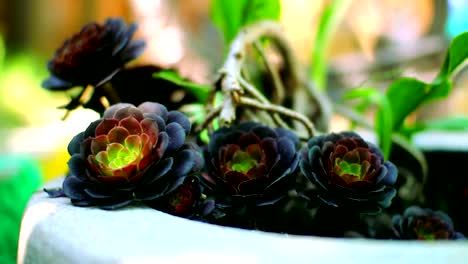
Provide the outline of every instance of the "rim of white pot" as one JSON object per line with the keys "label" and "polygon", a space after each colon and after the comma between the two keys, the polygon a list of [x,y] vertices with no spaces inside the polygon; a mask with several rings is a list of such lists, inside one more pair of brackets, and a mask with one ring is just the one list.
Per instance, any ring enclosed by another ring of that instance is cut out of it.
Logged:
{"label": "rim of white pot", "polygon": [[[23,217],[19,243],[18,263],[141,263],[330,263],[413,263],[465,263],[468,259],[468,241],[435,241],[429,242],[334,238],[280,234],[226,227],[203,223],[169,215],[147,207],[130,207],[115,211],[107,211],[96,208],[85,208],[72,206],[68,198],[49,198],[45,192],[38,191],[31,199]],[[48,187],[60,186],[62,178],[48,184]]]}

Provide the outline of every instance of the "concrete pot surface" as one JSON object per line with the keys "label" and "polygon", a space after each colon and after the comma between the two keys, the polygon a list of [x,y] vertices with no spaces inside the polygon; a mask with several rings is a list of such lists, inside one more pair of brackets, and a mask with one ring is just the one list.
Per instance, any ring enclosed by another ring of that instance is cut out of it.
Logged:
{"label": "concrete pot surface", "polygon": [[[399,264],[404,263],[468,263],[468,241],[445,241],[429,242],[407,241],[385,241],[362,239],[340,239],[289,235],[238,229],[207,224],[176,217],[145,207],[131,207],[115,211],[107,211],[96,208],[82,208],[72,206],[68,198],[49,198],[45,192],[37,191],[30,201],[23,217],[19,244],[18,263],[50,264],[99,263],[256,263],[385,263]],[[62,178],[50,183],[47,187],[61,186]]]}

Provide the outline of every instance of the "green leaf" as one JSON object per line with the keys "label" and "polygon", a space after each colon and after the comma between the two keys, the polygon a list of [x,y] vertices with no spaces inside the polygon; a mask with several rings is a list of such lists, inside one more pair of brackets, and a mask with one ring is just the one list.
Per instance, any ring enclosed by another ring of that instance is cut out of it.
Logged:
{"label": "green leaf", "polygon": [[463,64],[468,57],[468,31],[463,33],[462,33],[455,37],[452,41],[448,51],[448,55],[446,57],[442,68],[438,75],[437,80],[445,78],[449,78],[449,77],[459,66]]}
{"label": "green leaf", "polygon": [[393,130],[400,130],[407,116],[413,112],[421,105],[431,100],[447,97],[450,93],[452,86],[451,77],[461,65],[465,62],[468,57],[468,32],[465,32],[453,39],[442,67],[439,73],[433,82],[427,83],[411,78],[402,78],[392,83],[387,91],[387,96],[392,108],[393,116]]}
{"label": "green leaf", "polygon": [[[373,89],[374,88],[357,88],[349,90],[343,95],[342,99],[345,101],[348,100],[359,99],[359,102],[358,102],[351,107],[359,114],[364,114],[366,110],[368,110],[371,105],[373,104],[372,100],[369,99],[372,92],[369,91]],[[356,122],[352,122],[351,125],[351,129],[355,129],[358,125],[358,123]]]}
{"label": "green leaf", "polygon": [[391,84],[387,91],[387,97],[390,102],[391,106],[391,110],[393,114],[393,129],[398,130],[400,126],[403,122],[406,117],[412,112],[424,101],[426,96],[430,93],[430,85],[415,79],[411,78],[401,78]]}
{"label": "green leaf", "polygon": [[377,135],[379,146],[383,153],[385,158],[388,158],[391,150],[392,141],[391,136],[392,138],[393,129],[392,131],[393,118],[391,106],[386,96],[377,89],[373,88],[359,88],[348,91],[344,96],[345,100],[361,98],[365,102],[360,106],[365,105],[369,106],[373,104],[377,105],[378,109],[377,113],[375,116],[375,126],[374,128]]}
{"label": "green leaf", "polygon": [[364,88],[360,87],[362,88],[355,88],[347,91],[343,96],[343,100],[360,99],[369,99],[373,97],[376,92],[378,92],[377,88],[368,87]]}
{"label": "green leaf", "polygon": [[416,110],[419,106],[428,101],[433,99],[445,97],[449,94],[452,86],[451,82],[448,80],[444,80],[439,83],[429,84],[413,78],[401,78],[391,84],[387,91],[387,97],[390,104],[393,117],[393,130],[396,131],[400,129],[406,117]]}
{"label": "green leaf", "polygon": [[311,65],[309,75],[317,88],[321,91],[325,90],[327,85],[326,83],[327,63],[326,58],[327,50],[330,41],[344,15],[347,8],[352,1],[350,0],[335,0],[329,2],[324,8],[320,17],[311,57]]}
{"label": "green leaf", "polygon": [[467,131],[468,129],[468,117],[464,116],[454,116],[452,117],[446,118],[429,121],[419,124],[416,125],[416,127],[421,127],[421,129],[428,130],[433,130],[454,131]]}
{"label": "green leaf", "polygon": [[2,71],[2,66],[3,66],[6,53],[6,48],[4,40],[1,34],[0,35],[0,73],[2,72],[1,69]]}
{"label": "green leaf", "polygon": [[377,134],[378,138],[379,145],[384,155],[384,157],[388,159],[391,151],[392,139],[393,129],[392,131],[393,116],[391,106],[386,96],[380,93],[376,100],[378,100],[379,109],[376,115],[375,120],[375,130]]}
{"label": "green leaf", "polygon": [[170,70],[165,70],[154,73],[153,76],[154,78],[158,78],[166,80],[171,82],[179,86],[195,96],[199,102],[204,103],[207,101],[209,93],[211,92],[211,87],[207,85],[203,85],[197,84],[185,79],[175,72]]}
{"label": "green leaf", "polygon": [[274,20],[278,20],[280,15],[280,0],[212,0],[211,15],[213,21],[224,35],[225,44],[229,44],[238,33],[240,29],[244,26],[257,21],[267,19]]}

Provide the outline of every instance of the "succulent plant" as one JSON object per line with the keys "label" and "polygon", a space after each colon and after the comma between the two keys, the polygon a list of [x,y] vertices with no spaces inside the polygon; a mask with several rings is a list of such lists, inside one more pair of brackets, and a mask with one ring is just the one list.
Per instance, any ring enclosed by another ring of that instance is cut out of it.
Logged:
{"label": "succulent plant", "polygon": [[42,86],[47,89],[52,90],[66,90],[75,86],[84,86],[91,85],[95,86],[107,79],[114,73],[124,66],[128,62],[134,59],[144,51],[145,44],[142,40],[132,41],[131,40],[137,28],[136,23],[129,26],[122,20],[115,18],[108,18],[103,25],[93,22],[85,25],[80,31],[65,41],[61,47],[57,49],[53,57],[48,63],[48,69],[51,74],[51,76],[43,82]]}
{"label": "succulent plant", "polygon": [[169,213],[173,215],[184,217],[190,217],[196,215],[200,213],[202,207],[201,198],[202,189],[198,177],[193,176],[189,176],[185,178],[184,183],[163,198],[158,200],[153,203],[148,203],[148,205],[156,209]]}
{"label": "succulent plant", "polygon": [[301,152],[302,156],[300,164],[301,171],[317,189],[309,195],[316,197],[328,206],[345,208],[362,213],[378,213],[383,208],[388,208],[397,191],[391,186],[395,183],[397,176],[397,169],[390,161],[384,161],[382,152],[373,144],[365,141],[357,134],[352,132],[343,132],[319,136],[311,138]]}
{"label": "succulent plant", "polygon": [[455,231],[453,223],[450,217],[442,211],[434,211],[428,208],[421,208],[418,206],[411,206],[406,209],[402,215],[394,215],[392,220],[393,224],[393,230],[396,237],[400,239],[417,240],[448,240],[465,239],[464,235]]}
{"label": "succulent plant", "polygon": [[299,156],[296,150],[298,139],[295,134],[288,130],[281,128],[272,128],[253,122],[245,122],[238,125],[229,127],[223,127],[217,130],[212,134],[209,144],[204,152],[205,163],[207,171],[206,179],[215,194],[217,203],[226,206],[263,205],[272,204],[284,197],[295,184],[295,171],[299,160]]}
{"label": "succulent plant", "polygon": [[88,128],[74,137],[67,148],[71,156],[68,163],[70,171],[63,184],[63,193],[70,198],[72,203],[79,206],[97,206],[108,209],[112,209],[127,205],[135,200],[151,202],[161,198],[177,189],[192,170],[201,167],[194,149],[189,144],[184,144],[186,136],[189,132],[191,125],[186,116],[176,110],[168,112],[164,105],[156,103],[146,102],[136,107],[130,104],[116,104],[106,110],[102,118],[90,124]]}

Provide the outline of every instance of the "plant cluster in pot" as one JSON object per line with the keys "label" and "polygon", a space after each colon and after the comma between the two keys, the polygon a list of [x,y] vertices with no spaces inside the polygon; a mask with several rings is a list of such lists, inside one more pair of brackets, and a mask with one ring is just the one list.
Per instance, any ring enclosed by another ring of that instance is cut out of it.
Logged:
{"label": "plant cluster in pot", "polygon": [[[374,124],[369,124],[351,107],[338,106],[306,78],[278,24],[279,6],[275,1],[264,1],[266,5],[250,6],[259,12],[248,13],[233,33],[226,25],[228,17],[213,16],[230,45],[214,86],[201,85],[182,78],[176,71],[152,65],[126,66],[144,50],[145,42],[131,39],[137,27],[111,17],[103,23],[91,23],[65,41],[48,63],[50,75],[42,86],[54,92],[66,92],[77,85],[83,90],[65,106],[68,112],[80,106],[94,110],[102,115],[69,142],[69,171],[63,181],[52,183],[33,197],[23,219],[18,258],[19,263],[124,263],[193,261],[203,263],[243,261],[250,263],[319,262],[395,262],[395,255],[406,262],[426,261],[460,263],[468,259],[468,245],[464,240],[466,213],[457,214],[454,222],[442,208],[461,212],[468,207],[466,192],[468,186],[459,165],[448,165],[457,193],[446,197],[446,191],[440,183],[445,171],[431,172],[421,151],[410,143],[411,132],[404,120],[426,101],[446,96],[450,90],[452,76],[468,56],[468,33],[461,34],[452,41],[440,73],[431,84],[407,77],[394,81],[385,93],[371,89],[352,89],[344,98],[377,105]],[[376,140],[372,141],[355,131],[328,132],[331,115],[337,111],[361,127],[375,129]],[[267,46],[281,58],[281,65],[272,64],[266,51]],[[213,1],[216,11],[227,7],[226,1]],[[256,65],[252,57],[266,65],[260,70],[248,72]],[[185,96],[174,102],[173,94],[184,90]],[[459,240],[455,241],[411,242],[407,240]]]}

